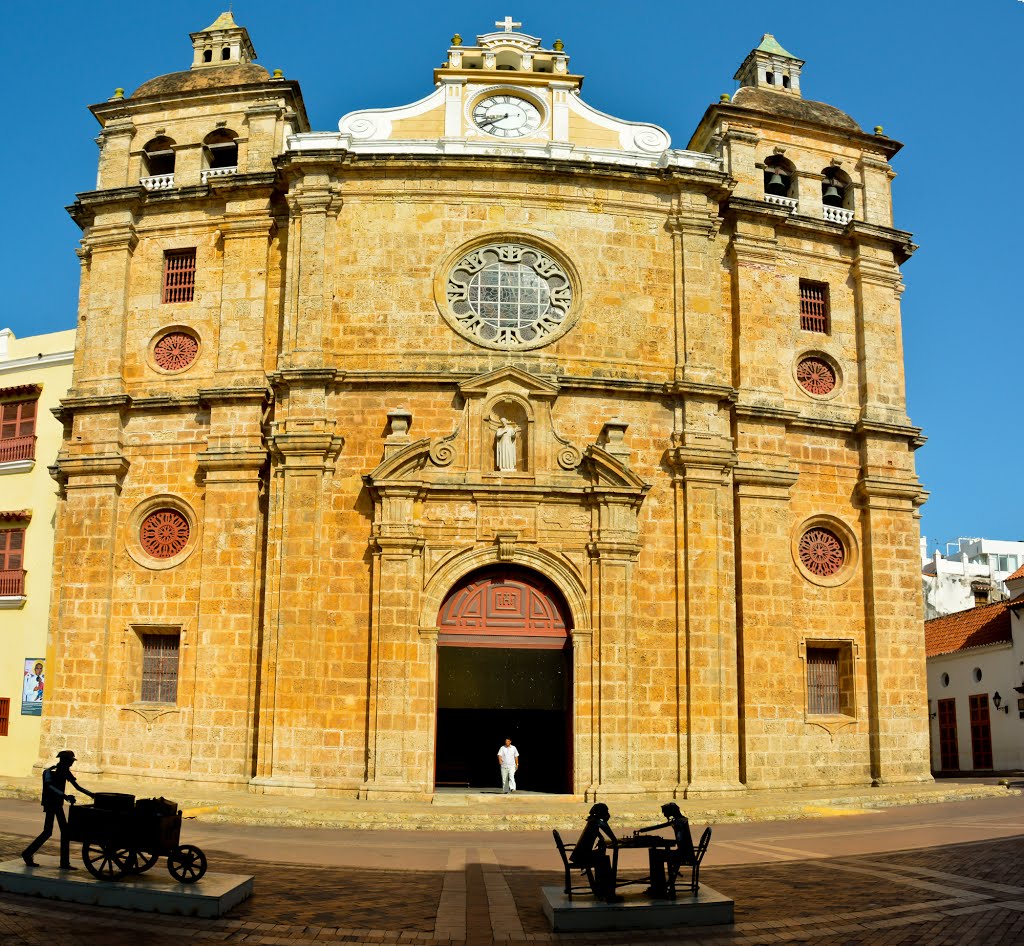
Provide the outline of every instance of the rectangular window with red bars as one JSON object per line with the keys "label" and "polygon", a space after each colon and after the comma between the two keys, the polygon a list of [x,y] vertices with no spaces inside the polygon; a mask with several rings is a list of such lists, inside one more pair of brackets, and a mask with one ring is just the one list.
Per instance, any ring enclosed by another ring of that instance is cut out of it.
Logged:
{"label": "rectangular window with red bars", "polygon": [[177,687],[180,639],[178,634],[141,634],[143,653],[143,666],[141,696],[142,702],[175,703],[177,698]]}
{"label": "rectangular window with red bars", "polygon": [[34,458],[35,436],[37,409],[37,399],[0,402],[0,463]]}
{"label": "rectangular window with red bars", "polygon": [[802,330],[829,334],[830,323],[829,288],[827,283],[800,280],[799,286],[800,300],[800,326]]}
{"label": "rectangular window with red bars", "polygon": [[192,302],[194,297],[196,265],[196,248],[165,251],[164,258],[163,303]]}
{"label": "rectangular window with red bars", "polygon": [[8,736],[9,732],[10,710],[10,698],[0,698],[0,737]]}
{"label": "rectangular window with red bars", "polygon": [[839,648],[817,648],[807,647],[807,666],[808,713],[818,715],[836,715],[841,713],[840,699]]}

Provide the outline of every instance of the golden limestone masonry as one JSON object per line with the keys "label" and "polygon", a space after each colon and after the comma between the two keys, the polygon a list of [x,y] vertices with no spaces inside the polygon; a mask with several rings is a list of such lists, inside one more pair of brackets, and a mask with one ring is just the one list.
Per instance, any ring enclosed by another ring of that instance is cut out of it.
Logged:
{"label": "golden limestone masonry", "polygon": [[898,268],[915,247],[892,222],[889,162],[901,145],[800,92],[801,63],[767,34],[738,68],[739,91],[708,108],[684,151],[657,125],[613,118],[586,103],[562,41],[547,46],[508,17],[471,45],[456,35],[427,95],[413,104],[348,113],[334,132],[310,130],[298,83],[259,67],[248,33],[227,14],[193,36],[193,66],[91,107],[102,128],[98,184],[70,208],[83,233],[81,298],[73,386],[59,409],[66,433],[55,471],[61,487],[41,758],[73,745],[84,773],[172,779],[268,792],[428,798],[440,787],[499,785],[496,751],[509,736],[521,752],[520,789],[607,799],[626,796],[693,797],[762,789],[918,781],[930,778],[916,509],[924,499],[912,458],[922,438],[905,413]]}

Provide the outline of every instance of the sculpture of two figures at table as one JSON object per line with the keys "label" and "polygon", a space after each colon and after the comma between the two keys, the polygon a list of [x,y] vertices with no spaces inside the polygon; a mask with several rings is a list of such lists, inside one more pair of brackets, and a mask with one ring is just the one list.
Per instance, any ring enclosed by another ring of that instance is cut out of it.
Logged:
{"label": "sculpture of two figures at table", "polygon": [[654,899],[664,899],[674,895],[675,880],[681,866],[694,865],[697,859],[688,820],[682,813],[677,804],[670,802],[661,806],[661,810],[666,819],[664,822],[639,829],[634,833],[634,837],[668,827],[673,830],[675,845],[653,846],[648,849],[650,884],[645,893]]}
{"label": "sculpture of two figures at table", "polygon": [[598,803],[591,807],[583,829],[569,856],[569,861],[572,866],[585,871],[595,896],[607,902],[614,902],[622,899],[616,892],[617,839],[609,827],[610,812],[606,804]]}

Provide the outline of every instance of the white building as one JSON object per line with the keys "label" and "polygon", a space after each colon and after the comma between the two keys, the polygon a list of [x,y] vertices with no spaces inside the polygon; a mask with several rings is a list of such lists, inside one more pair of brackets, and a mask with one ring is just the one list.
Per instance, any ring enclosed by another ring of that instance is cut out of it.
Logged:
{"label": "white building", "polygon": [[933,619],[925,622],[929,707],[931,721],[932,768],[936,772],[1024,770],[1024,564],[1005,581],[1012,598]]}
{"label": "white building", "polygon": [[926,620],[979,606],[1004,600],[1010,597],[1005,584],[1007,578],[1024,563],[1024,542],[975,538],[959,538],[954,552],[948,546],[945,556],[937,550],[929,557],[927,553],[927,540],[922,536],[921,549]]}

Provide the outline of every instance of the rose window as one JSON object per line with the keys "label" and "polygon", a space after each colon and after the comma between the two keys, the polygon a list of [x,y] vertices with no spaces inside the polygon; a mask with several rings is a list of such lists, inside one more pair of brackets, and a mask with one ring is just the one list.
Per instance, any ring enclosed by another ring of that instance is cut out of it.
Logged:
{"label": "rose window", "polygon": [[505,243],[485,246],[468,254],[458,261],[450,273],[446,288],[447,302],[459,328],[487,346],[508,349],[531,348],[550,340],[564,331],[572,300],[572,286],[564,269],[548,255],[529,246]]}
{"label": "rose window", "polygon": [[146,516],[140,527],[140,544],[146,553],[157,559],[166,559],[174,557],[185,549],[190,535],[190,527],[187,518],[177,510],[169,509],[161,509]]}
{"label": "rose window", "polygon": [[826,395],[832,392],[836,385],[836,372],[824,359],[816,357],[809,357],[800,361],[797,368],[797,379],[800,385],[808,392],[815,395]]}
{"label": "rose window", "polygon": [[189,333],[182,331],[170,331],[157,341],[153,350],[153,359],[160,368],[167,371],[180,371],[190,366],[197,356],[199,347],[197,339]]}
{"label": "rose window", "polygon": [[800,562],[807,571],[819,577],[831,577],[840,571],[846,559],[845,549],[839,538],[829,530],[819,527],[808,529],[800,539],[798,549]]}

